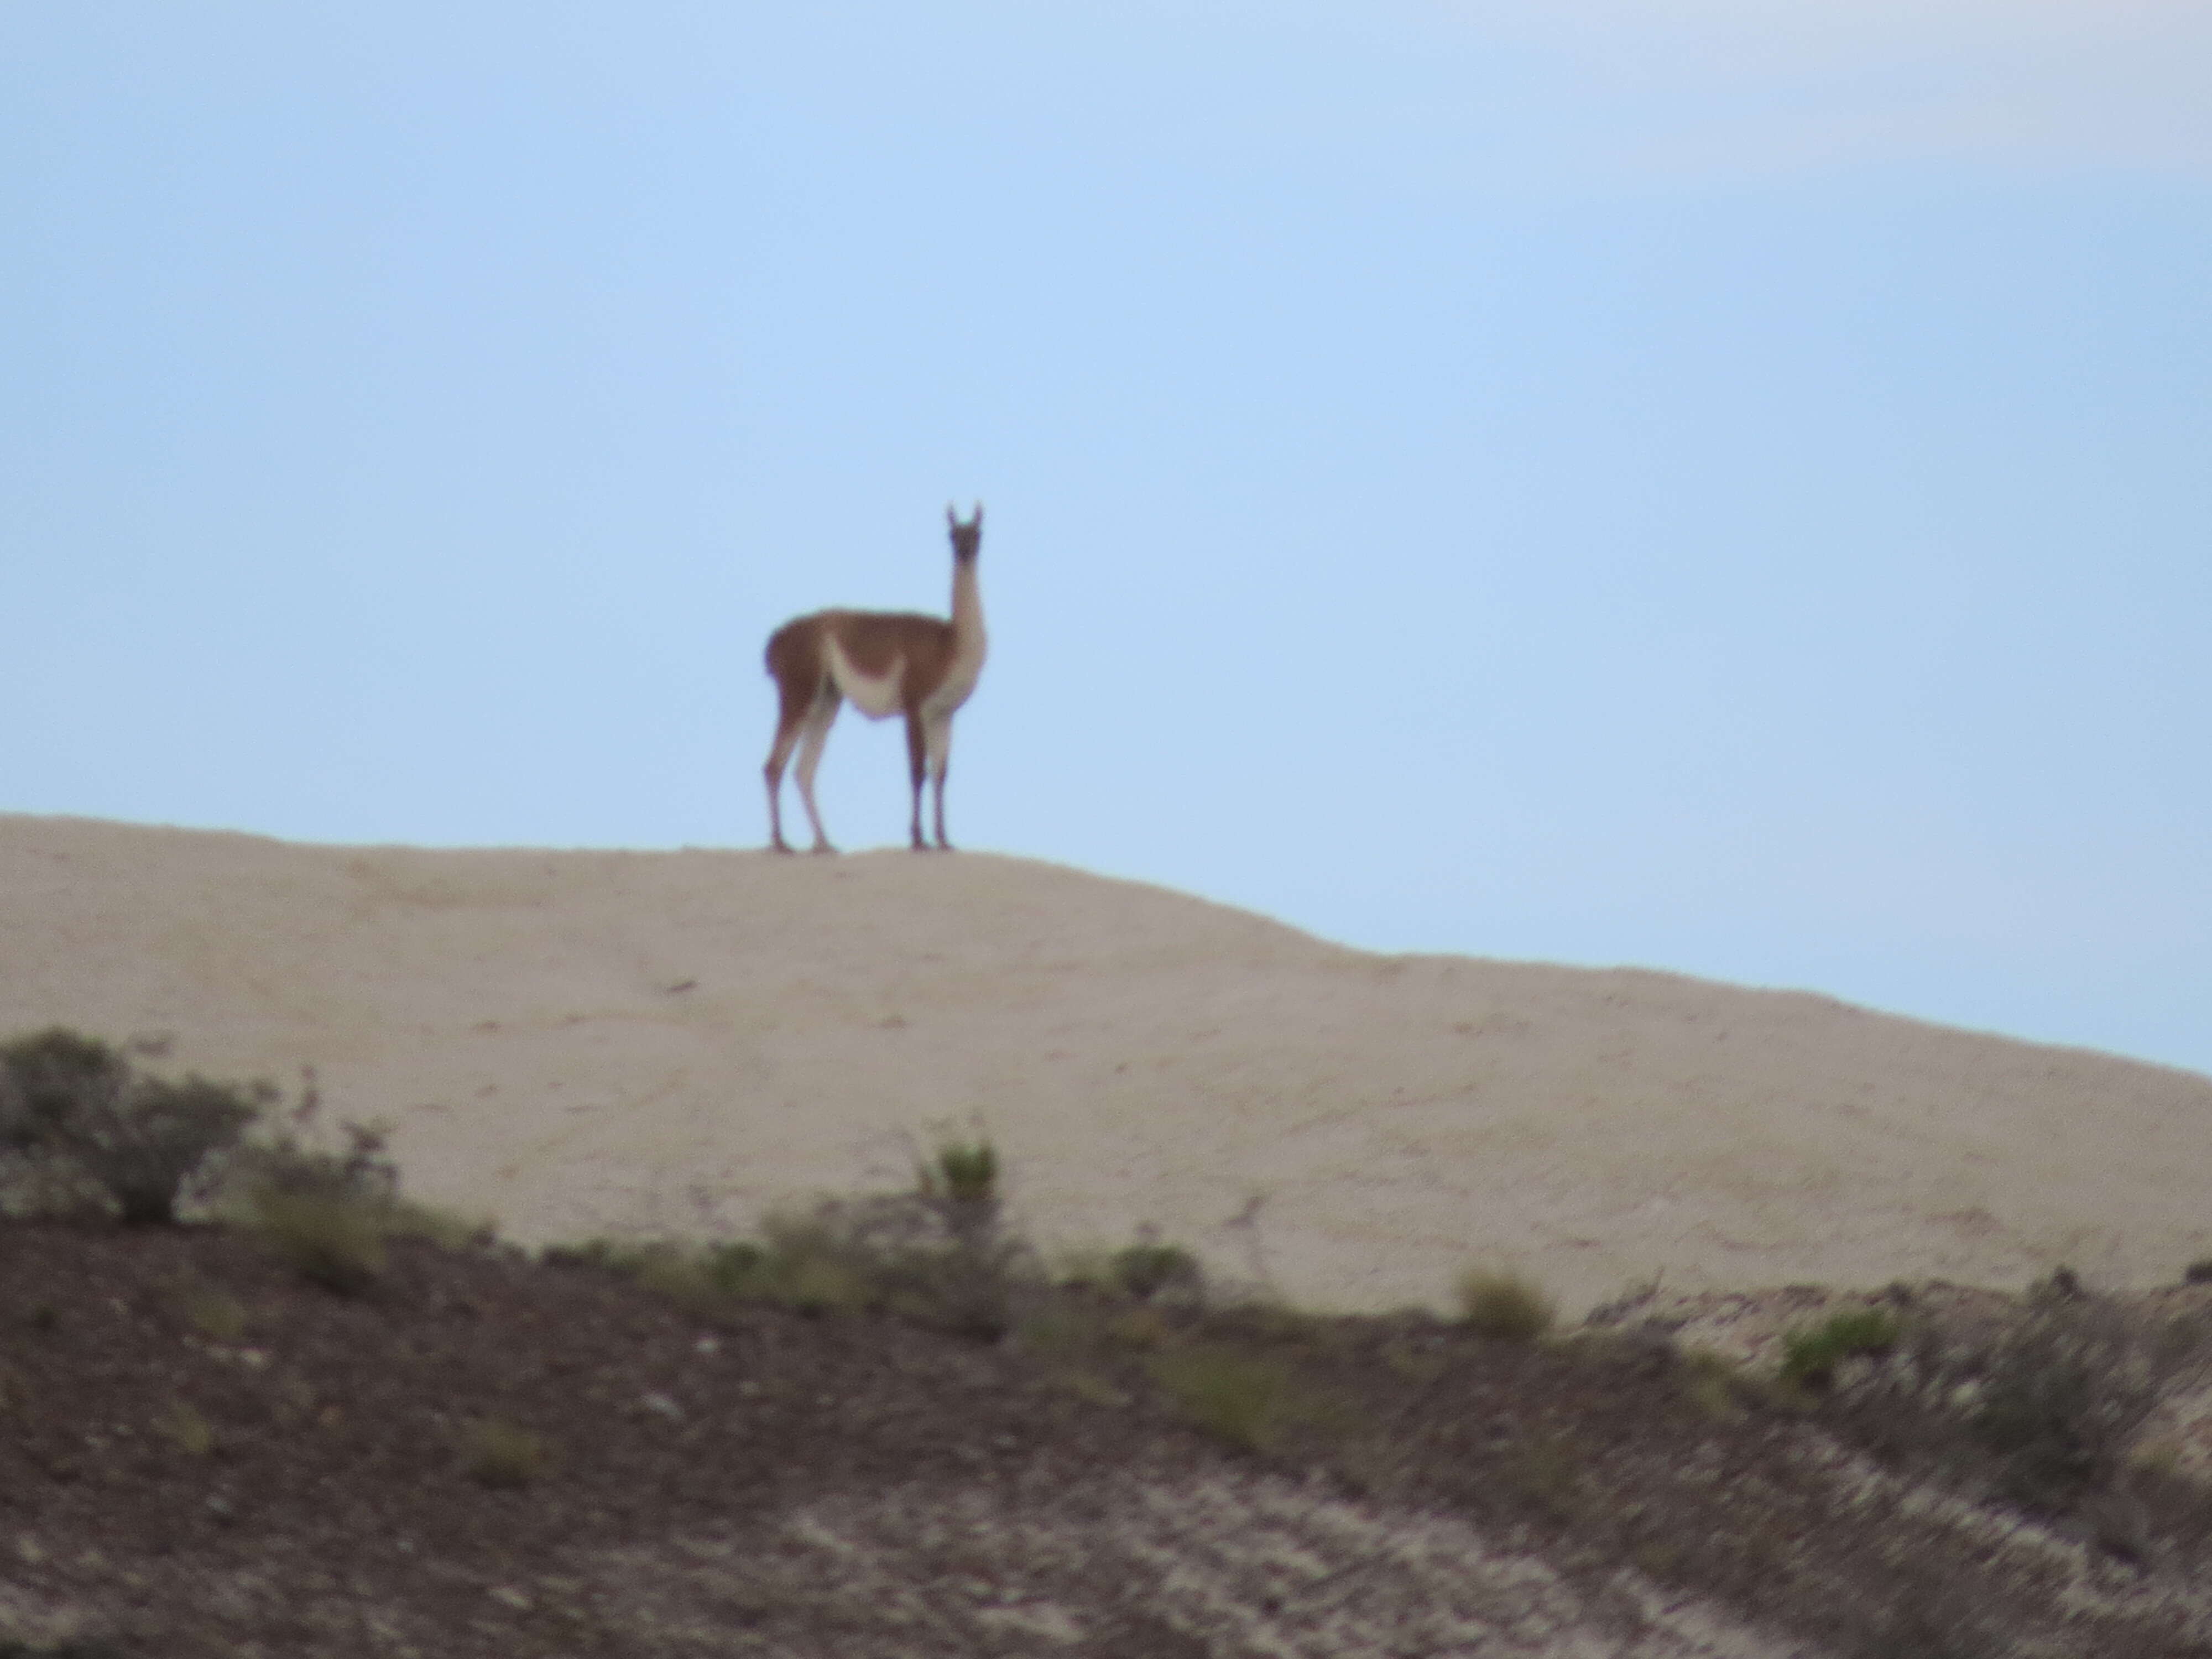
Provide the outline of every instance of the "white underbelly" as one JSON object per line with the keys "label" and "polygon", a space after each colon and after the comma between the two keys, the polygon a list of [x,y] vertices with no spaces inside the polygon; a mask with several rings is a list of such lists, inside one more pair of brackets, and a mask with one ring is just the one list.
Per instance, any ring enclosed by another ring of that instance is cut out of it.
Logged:
{"label": "white underbelly", "polygon": [[830,676],[839,692],[871,719],[883,719],[900,710],[906,662],[902,657],[883,675],[871,676],[858,669],[849,659],[834,635],[826,641]]}

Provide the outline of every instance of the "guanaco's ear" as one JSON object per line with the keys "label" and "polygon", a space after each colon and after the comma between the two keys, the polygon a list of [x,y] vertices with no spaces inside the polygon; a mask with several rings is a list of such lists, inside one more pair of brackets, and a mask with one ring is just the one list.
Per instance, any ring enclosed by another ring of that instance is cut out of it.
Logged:
{"label": "guanaco's ear", "polygon": [[949,527],[956,528],[959,527],[957,512],[953,505],[948,502],[946,513]]}
{"label": "guanaco's ear", "polygon": [[983,510],[982,504],[978,501],[975,505],[972,522],[973,527],[980,531],[983,516]]}

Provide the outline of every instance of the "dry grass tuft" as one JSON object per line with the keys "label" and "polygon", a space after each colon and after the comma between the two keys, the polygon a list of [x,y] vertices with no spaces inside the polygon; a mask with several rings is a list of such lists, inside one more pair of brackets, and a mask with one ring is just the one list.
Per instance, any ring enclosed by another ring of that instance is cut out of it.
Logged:
{"label": "dry grass tuft", "polygon": [[1477,1268],[1463,1273],[1455,1288],[1463,1321],[1475,1334],[1499,1340],[1530,1341],[1549,1329],[1556,1316],[1556,1304],[1534,1279],[1510,1269]]}
{"label": "dry grass tuft", "polygon": [[1309,1414],[1289,1369],[1279,1362],[1220,1346],[1171,1351],[1155,1357],[1148,1365],[1154,1380],[1194,1425],[1225,1443],[1244,1450],[1265,1452],[1279,1443],[1285,1430],[1299,1417]]}
{"label": "dry grass tuft", "polygon": [[1679,1374],[1684,1398],[1698,1414],[1715,1422],[1734,1422],[1747,1414],[1741,1395],[1745,1387],[1741,1367],[1729,1357],[1711,1347],[1694,1346],[1684,1352]]}
{"label": "dry grass tuft", "polygon": [[382,1206],[342,1194],[291,1191],[271,1188],[255,1194],[249,1212],[252,1224],[275,1252],[311,1281],[343,1295],[365,1294],[381,1274],[386,1261],[386,1216]]}
{"label": "dry grass tuft", "polygon": [[181,1453],[197,1458],[209,1455],[217,1443],[215,1431],[204,1416],[187,1402],[177,1401],[154,1423],[155,1431],[170,1441]]}
{"label": "dry grass tuft", "polygon": [[485,1486],[501,1489],[520,1488],[544,1474],[551,1465],[550,1451],[542,1437],[502,1419],[481,1419],[469,1425],[464,1441],[465,1468],[470,1477]]}
{"label": "dry grass tuft", "polygon": [[237,1342],[246,1334],[249,1323],[247,1310],[239,1299],[216,1286],[194,1280],[179,1285],[176,1293],[178,1310],[193,1330],[210,1341],[227,1344]]}

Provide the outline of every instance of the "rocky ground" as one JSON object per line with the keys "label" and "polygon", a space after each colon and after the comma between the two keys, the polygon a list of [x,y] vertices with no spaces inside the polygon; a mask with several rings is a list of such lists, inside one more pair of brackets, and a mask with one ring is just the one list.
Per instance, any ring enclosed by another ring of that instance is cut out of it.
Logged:
{"label": "rocky ground", "polygon": [[1899,1286],[1885,1299],[1897,1336],[1796,1389],[1771,1381],[1785,1333],[1815,1328],[1842,1300],[1804,1291],[1727,1303],[1632,1297],[1577,1330],[1516,1341],[1424,1316],[1320,1319],[1266,1306],[1159,1305],[1098,1288],[1019,1288],[1000,1328],[945,1329],[912,1310],[805,1311],[590,1261],[534,1260],[507,1247],[396,1240],[380,1277],[351,1295],[316,1285],[247,1231],[13,1222],[0,1225],[0,1655],[2174,1655],[2212,1653],[2212,1510],[2193,1472],[2191,1413],[2212,1346],[2203,1288],[2112,1304],[2062,1279],[2022,1298]]}

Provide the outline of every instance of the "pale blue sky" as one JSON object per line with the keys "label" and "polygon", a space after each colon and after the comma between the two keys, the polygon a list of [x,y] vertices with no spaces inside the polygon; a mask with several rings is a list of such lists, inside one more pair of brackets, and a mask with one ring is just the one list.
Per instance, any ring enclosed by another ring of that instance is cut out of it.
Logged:
{"label": "pale blue sky", "polygon": [[[352,842],[757,845],[770,704],[759,643],[784,616],[828,604],[942,607],[946,501],[988,504],[982,570],[994,655],[957,731],[949,811],[956,840],[1188,888],[1359,945],[1677,969],[2212,1070],[2212,21],[2206,6],[2118,0],[1066,4],[618,6],[12,5],[0,20],[0,805]],[[903,838],[901,738],[846,714],[824,764],[824,812],[847,846]]]}

